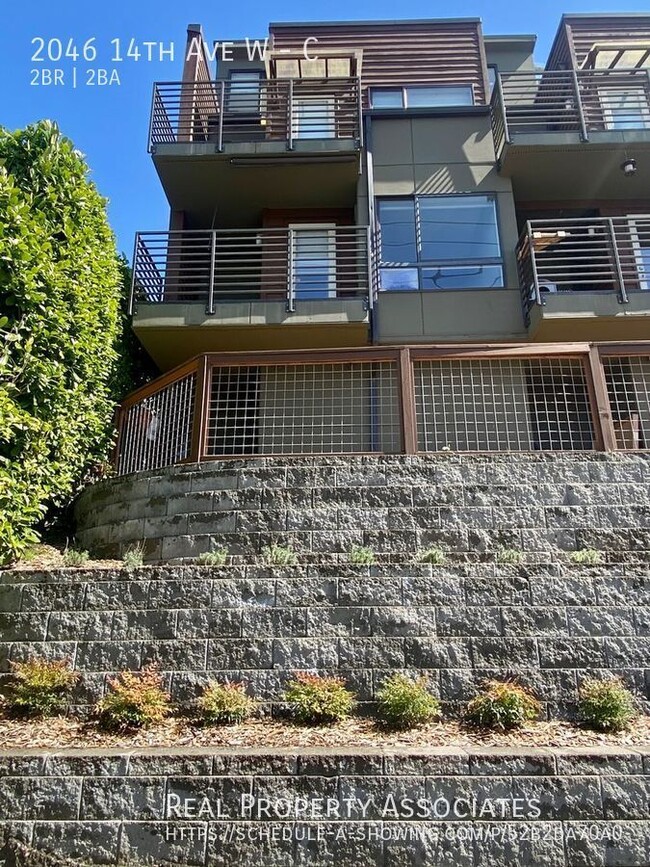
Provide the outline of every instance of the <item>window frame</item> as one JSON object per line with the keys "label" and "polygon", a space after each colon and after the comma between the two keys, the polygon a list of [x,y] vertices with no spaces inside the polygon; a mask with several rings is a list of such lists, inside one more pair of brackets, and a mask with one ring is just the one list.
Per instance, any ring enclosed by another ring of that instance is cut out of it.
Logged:
{"label": "window frame", "polygon": [[[403,85],[392,85],[369,87],[369,97],[370,107],[379,111],[395,111],[440,109],[438,110],[465,108],[471,108],[476,106],[474,87],[470,82],[450,85],[425,84]],[[444,103],[425,105],[409,106],[408,91],[432,89],[441,91],[464,88],[470,94],[470,102]],[[374,94],[393,92],[401,93],[401,106],[374,106]]]}
{"label": "window frame", "polygon": [[[379,277],[379,292],[419,291],[452,292],[471,290],[505,289],[505,272],[503,248],[501,237],[497,192],[492,193],[457,193],[437,195],[377,196],[375,200],[375,212],[376,216],[375,235],[377,239],[377,265]],[[499,255],[495,257],[464,257],[451,259],[425,259],[421,257],[423,247],[419,201],[441,199],[473,199],[486,199],[492,204],[494,216],[494,226]],[[413,206],[416,261],[410,262],[392,262],[382,258],[381,227],[381,203],[386,202],[410,202]],[[423,272],[434,269],[449,270],[473,267],[495,267],[500,269],[500,286],[468,286],[460,288],[429,288],[423,285]],[[383,274],[390,271],[417,272],[417,287],[395,288],[383,287]]]}
{"label": "window frame", "polygon": [[[246,116],[256,116],[262,113],[262,90],[261,83],[266,79],[264,70],[258,69],[241,69],[232,69],[228,71],[227,86],[227,91],[224,108],[227,114]],[[233,93],[233,83],[237,83],[233,78],[238,75],[245,75],[251,77],[251,84],[253,75],[257,77],[257,102],[255,103],[253,92]],[[237,99],[241,101],[243,96],[244,105],[236,106]],[[250,107],[247,101],[250,100]]]}

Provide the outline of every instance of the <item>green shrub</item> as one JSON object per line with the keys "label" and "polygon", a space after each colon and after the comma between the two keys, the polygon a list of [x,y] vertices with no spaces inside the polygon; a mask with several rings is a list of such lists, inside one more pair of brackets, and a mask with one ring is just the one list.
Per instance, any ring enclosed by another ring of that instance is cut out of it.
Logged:
{"label": "green shrub", "polygon": [[361,546],[354,546],[349,553],[349,563],[356,565],[373,565],[375,562],[375,553],[369,548]]}
{"label": "green shrub", "polygon": [[585,725],[596,730],[608,732],[617,732],[625,729],[636,716],[633,697],[620,678],[611,678],[603,680],[587,679],[580,690],[578,708],[580,718]]}
{"label": "green shrub", "polygon": [[78,567],[84,565],[89,559],[89,552],[86,550],[82,550],[71,548],[64,550],[63,559],[64,566],[69,567]]}
{"label": "green shrub", "polygon": [[496,562],[503,565],[511,565],[516,566],[522,564],[524,560],[523,552],[516,549],[504,548],[499,548],[496,553]]}
{"label": "green shrub", "polygon": [[69,660],[49,660],[37,657],[33,657],[24,662],[12,662],[13,681],[9,696],[9,707],[13,712],[30,716],[51,716],[62,712],[68,702],[70,692],[79,679],[79,674],[72,670]]}
{"label": "green shrub", "polygon": [[228,552],[227,548],[220,546],[208,552],[204,552],[199,555],[196,561],[201,565],[220,567],[226,564],[228,557]]}
{"label": "green shrub", "polygon": [[109,730],[124,730],[142,728],[161,723],[170,713],[170,697],[163,688],[161,674],[153,667],[149,667],[137,672],[124,671],[115,678],[109,679],[109,691],[100,701],[97,708],[100,725]]}
{"label": "green shrub", "polygon": [[409,728],[430,722],[440,716],[440,706],[438,700],[428,691],[426,678],[422,677],[416,680],[400,674],[395,674],[384,682],[377,694],[378,706],[378,714],[381,720],[387,724],[399,728]]}
{"label": "green shrub", "polygon": [[443,549],[435,546],[431,546],[419,552],[418,558],[421,562],[436,565],[445,565],[447,558]]}
{"label": "green shrub", "polygon": [[599,565],[602,561],[602,556],[600,551],[590,548],[573,551],[570,555],[570,561],[577,565]]}
{"label": "green shrub", "polygon": [[238,683],[223,683],[209,682],[198,701],[198,709],[201,720],[208,724],[232,724],[242,722],[254,714],[259,704],[246,693],[244,684]]}
{"label": "green shrub", "polygon": [[138,543],[128,548],[124,553],[122,559],[127,570],[130,571],[143,566],[144,564],[144,558],[145,548],[143,543]]}
{"label": "green shrub", "polygon": [[541,709],[540,703],[529,690],[513,682],[505,681],[490,680],[485,684],[483,692],[469,702],[466,712],[466,719],[472,724],[487,728],[506,730],[518,727],[537,718]]}
{"label": "green shrub", "polygon": [[290,547],[274,544],[264,548],[262,552],[262,556],[265,564],[275,566],[292,566],[298,563],[296,553]]}
{"label": "green shrub", "polygon": [[43,121],[14,132],[0,129],[0,492],[0,563],[17,560],[28,545],[38,542],[37,525],[69,503],[85,481],[100,474],[111,445],[113,404],[112,382],[122,327],[119,309],[123,288],[121,267],[102,198],[88,178],[88,168],[82,156],[51,122]]}
{"label": "green shrub", "polygon": [[302,723],[311,724],[329,724],[340,721],[348,717],[355,706],[354,695],[346,688],[343,680],[335,677],[321,676],[304,672],[296,674],[295,678],[288,686],[284,697],[294,718]]}

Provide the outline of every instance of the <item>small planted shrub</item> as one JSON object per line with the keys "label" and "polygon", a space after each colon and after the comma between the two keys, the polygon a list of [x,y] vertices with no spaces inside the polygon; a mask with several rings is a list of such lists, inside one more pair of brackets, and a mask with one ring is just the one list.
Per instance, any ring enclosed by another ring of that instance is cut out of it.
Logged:
{"label": "small planted shrub", "polygon": [[72,670],[69,660],[49,660],[37,657],[33,657],[24,662],[12,663],[13,682],[8,701],[10,709],[16,714],[40,717],[56,715],[64,710],[71,690],[79,679],[79,674]]}
{"label": "small planted shrub", "polygon": [[438,700],[428,691],[426,678],[422,677],[416,680],[400,674],[395,674],[384,682],[377,694],[378,704],[378,715],[385,724],[398,728],[410,728],[430,722],[440,716],[440,706]]}
{"label": "small planted shrub", "polygon": [[504,548],[499,548],[496,553],[496,562],[503,565],[511,565],[515,566],[523,564],[524,557],[523,552],[516,549]]}
{"label": "small planted shrub", "polygon": [[353,546],[349,553],[349,563],[356,565],[373,565],[375,562],[375,553],[369,548],[361,546]]}
{"label": "small planted shrub", "polygon": [[519,727],[528,722],[537,718],[541,709],[540,703],[530,691],[514,682],[491,680],[486,682],[483,692],[469,702],[465,715],[468,722],[481,727],[505,730]]}
{"label": "small planted shrub", "polygon": [[209,725],[220,725],[241,723],[256,712],[258,703],[246,693],[244,684],[231,682],[223,684],[211,681],[206,687],[197,704],[201,721]]}
{"label": "small planted shrub", "polygon": [[78,567],[84,565],[89,559],[89,552],[86,550],[81,550],[73,548],[68,548],[64,551],[63,558],[63,564],[67,567]]}
{"label": "small planted shrub", "polygon": [[433,565],[445,565],[447,558],[443,549],[435,546],[431,546],[419,552],[418,558],[421,562]]}
{"label": "small planted shrub", "polygon": [[606,732],[618,732],[624,730],[636,716],[636,712],[632,695],[619,678],[611,678],[603,680],[591,679],[584,682],[579,694],[578,710],[581,721],[590,728]]}
{"label": "small planted shrub", "polygon": [[161,674],[153,667],[148,667],[139,672],[122,672],[116,677],[109,680],[109,692],[102,698],[97,707],[100,725],[109,730],[124,730],[142,728],[161,723],[170,713],[170,697],[163,688]]}
{"label": "small planted shrub", "polygon": [[351,713],[355,704],[354,696],[345,686],[344,681],[339,678],[299,672],[288,686],[284,697],[294,718],[301,723],[317,725],[322,724],[331,724],[346,719]]}
{"label": "small planted shrub", "polygon": [[139,543],[128,548],[125,552],[122,558],[126,568],[129,571],[140,567],[144,565],[144,555],[145,551],[144,544]]}
{"label": "small planted shrub", "polygon": [[266,565],[273,566],[292,566],[297,564],[297,557],[295,552],[290,547],[274,544],[264,548],[262,552],[263,561]]}
{"label": "small planted shrub", "polygon": [[228,557],[228,551],[225,547],[221,546],[208,552],[204,552],[199,555],[196,561],[201,565],[220,567],[226,564]]}
{"label": "small planted shrub", "polygon": [[571,552],[570,556],[570,560],[573,564],[580,565],[599,565],[602,561],[602,556],[600,551],[588,548]]}

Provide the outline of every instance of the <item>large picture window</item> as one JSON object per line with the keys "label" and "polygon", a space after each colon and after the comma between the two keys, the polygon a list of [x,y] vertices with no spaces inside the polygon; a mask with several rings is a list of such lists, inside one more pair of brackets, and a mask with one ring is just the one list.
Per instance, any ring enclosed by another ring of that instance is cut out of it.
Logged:
{"label": "large picture window", "polygon": [[371,88],[370,97],[372,109],[381,109],[433,108],[440,107],[470,106],[474,104],[472,85],[441,85],[427,86],[417,85],[415,86],[391,87],[381,87]]}
{"label": "large picture window", "polygon": [[503,273],[494,197],[483,195],[455,195],[451,196],[420,196],[413,198],[378,198],[377,203],[379,239],[380,289],[385,291],[406,290],[446,290],[503,287]]}

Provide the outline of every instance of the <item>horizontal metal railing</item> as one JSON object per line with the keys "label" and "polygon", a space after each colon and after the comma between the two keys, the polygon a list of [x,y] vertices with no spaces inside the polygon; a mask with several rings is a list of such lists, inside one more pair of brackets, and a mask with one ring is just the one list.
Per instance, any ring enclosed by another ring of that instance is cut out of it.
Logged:
{"label": "horizontal metal railing", "polygon": [[362,297],[372,304],[369,253],[369,228],[361,226],[313,226],[304,227],[147,232],[137,234],[135,243],[131,299],[131,312],[138,303],[204,303],[211,314],[219,301],[284,300],[292,310],[297,300],[340,299]]}
{"label": "horizontal metal railing", "polygon": [[562,292],[616,292],[621,303],[627,302],[629,293],[650,289],[650,213],[620,217],[580,218],[528,221],[518,242],[517,257],[524,312],[527,318],[531,306],[544,304],[547,295]]}
{"label": "horizontal metal railing", "polygon": [[648,69],[629,69],[581,70],[560,70],[510,73],[506,75],[498,74],[491,100],[492,123],[496,149],[499,155],[505,143],[516,141],[517,136],[577,132],[585,142],[594,132],[630,129],[650,129],[650,81]]}
{"label": "horizontal metal railing", "polygon": [[154,84],[149,135],[149,150],[161,144],[178,143],[212,143],[221,151],[225,144],[262,141],[282,141],[290,150],[298,140],[351,139],[360,144],[362,135],[360,85],[359,78],[338,78],[318,79],[303,78],[299,79],[266,79],[239,81],[161,82]]}
{"label": "horizontal metal railing", "polygon": [[650,341],[626,344],[451,345],[415,347],[367,347],[343,350],[310,350],[202,355],[126,397],[119,411],[116,468],[122,474],[175,464],[230,457],[325,454],[465,452],[650,449]]}

